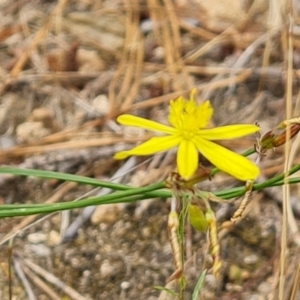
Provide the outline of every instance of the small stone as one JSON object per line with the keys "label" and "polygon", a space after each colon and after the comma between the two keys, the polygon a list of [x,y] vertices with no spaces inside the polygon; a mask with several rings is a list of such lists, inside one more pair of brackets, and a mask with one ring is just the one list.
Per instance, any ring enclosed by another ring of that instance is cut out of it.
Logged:
{"label": "small stone", "polygon": [[35,244],[44,243],[42,242],[46,241],[47,237],[45,233],[39,232],[35,232],[37,233],[32,233],[27,236],[27,239],[30,243]]}
{"label": "small stone", "polygon": [[144,228],[142,228],[142,234],[144,238],[148,238],[151,237],[151,232],[150,228],[146,227]]}
{"label": "small stone", "polygon": [[100,273],[102,278],[106,278],[112,276],[114,273],[114,267],[110,264],[108,260],[105,260],[101,265],[100,269]]}
{"label": "small stone", "polygon": [[94,224],[109,223],[114,223],[117,219],[121,210],[121,206],[117,204],[104,204],[106,205],[102,205],[98,206],[91,218],[91,222]]}
{"label": "small stone", "polygon": [[95,110],[100,116],[104,116],[108,114],[110,106],[109,104],[109,100],[107,96],[108,95],[103,94],[101,95],[99,95],[93,100],[92,105]]}
{"label": "small stone", "polygon": [[130,282],[126,281],[123,281],[120,286],[122,290],[126,290],[129,289],[131,285]]}
{"label": "small stone", "polygon": [[50,247],[48,247],[43,244],[34,244],[30,245],[30,248],[29,248],[31,252],[33,252],[36,256],[43,257],[49,257],[50,253],[51,255],[51,250],[48,248]]}
{"label": "small stone", "polygon": [[46,128],[44,128],[44,126],[43,122],[24,122],[18,126],[16,130],[17,139],[23,142],[36,142],[50,134],[51,134],[51,130]]}
{"label": "small stone", "polygon": [[59,130],[59,126],[58,125],[54,119],[54,117],[52,113],[49,109],[42,107],[40,108],[34,109],[29,118],[28,121],[33,122],[42,122],[44,127],[50,130],[52,131],[50,132],[55,132]]}
{"label": "small stone", "polygon": [[57,231],[51,230],[48,237],[48,243],[46,243],[50,246],[54,246],[58,245],[61,241],[61,236]]}
{"label": "small stone", "polygon": [[258,257],[256,254],[253,254],[249,255],[244,258],[244,262],[249,265],[252,265],[257,263],[259,258]]}
{"label": "small stone", "polygon": [[154,54],[154,58],[157,60],[162,60],[164,58],[165,54],[165,49],[162,47],[156,47],[153,51]]}

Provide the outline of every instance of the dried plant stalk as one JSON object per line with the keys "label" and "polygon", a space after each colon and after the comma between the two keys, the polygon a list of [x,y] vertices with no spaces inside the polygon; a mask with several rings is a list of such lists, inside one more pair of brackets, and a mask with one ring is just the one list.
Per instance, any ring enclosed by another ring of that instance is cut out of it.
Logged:
{"label": "dried plant stalk", "polygon": [[208,224],[209,230],[208,228],[209,235],[210,249],[213,260],[212,272],[217,278],[220,277],[220,271],[222,267],[222,262],[220,252],[220,245],[218,237],[218,229],[216,220],[214,212],[210,209],[207,209],[206,215],[206,219]]}
{"label": "dried plant stalk", "polygon": [[[221,202],[221,199],[212,194],[201,191],[195,187],[192,187],[189,183],[185,181],[176,173],[172,173],[167,181],[167,185],[172,189],[177,201],[180,201],[181,209],[181,217],[179,222],[177,213],[173,210],[170,212],[168,225],[175,264],[176,268],[176,272],[172,275],[172,279],[179,278],[178,273],[182,275],[184,259],[182,250],[183,248],[183,235],[184,237],[183,229],[185,222],[187,212],[189,212],[191,225],[197,230],[204,231],[208,228],[211,255],[213,259],[213,264],[212,271],[215,276],[219,278],[222,265],[220,250],[220,246],[218,236],[218,228],[214,212],[213,211],[210,206],[209,201],[214,201]],[[178,277],[174,277],[176,273]],[[191,207],[196,208],[191,210]]]}
{"label": "dried plant stalk", "polygon": [[179,242],[178,235],[179,224],[179,220],[177,212],[173,211],[172,210],[169,214],[168,223],[168,228],[173,255],[176,270],[175,272],[178,277],[180,277],[182,273],[183,268],[182,255],[182,248]]}
{"label": "dried plant stalk", "polygon": [[231,220],[233,223],[236,223],[238,219],[242,218],[242,215],[245,210],[246,207],[249,201],[249,199],[251,195],[253,187],[253,180],[249,180],[246,182],[245,189],[246,187],[246,192],[238,208],[235,212]]}

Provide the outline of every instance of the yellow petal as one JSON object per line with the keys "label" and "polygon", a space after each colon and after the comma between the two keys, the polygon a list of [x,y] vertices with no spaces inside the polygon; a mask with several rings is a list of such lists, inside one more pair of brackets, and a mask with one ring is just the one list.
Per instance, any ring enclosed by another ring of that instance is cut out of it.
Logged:
{"label": "yellow petal", "polygon": [[260,129],[258,126],[249,124],[238,124],[236,125],[231,125],[213,128],[214,129],[203,129],[199,131],[198,136],[204,139],[211,140],[222,140],[238,138],[244,136],[252,134],[259,131]]}
{"label": "yellow petal", "polygon": [[209,100],[206,100],[204,103],[198,106],[196,115],[198,120],[197,121],[197,125],[199,129],[207,127],[208,124],[212,116],[214,111]]}
{"label": "yellow petal", "polygon": [[137,146],[130,150],[126,151],[122,151],[115,154],[114,157],[116,159],[124,159],[130,156],[136,155],[137,156],[141,156],[150,155],[158,152],[165,151],[178,145],[180,141],[179,137],[173,136],[165,136],[161,137],[154,137],[147,141]]}
{"label": "yellow petal", "polygon": [[129,152],[127,151],[121,151],[117,153],[116,153],[113,158],[119,160],[125,159],[131,155],[127,153]]}
{"label": "yellow petal", "polygon": [[180,141],[180,142],[177,155],[177,166],[179,174],[185,179],[189,179],[192,175],[193,176],[196,171],[198,167],[198,152],[193,142],[184,139]]}
{"label": "yellow petal", "polygon": [[198,151],[206,157],[210,162],[221,170],[242,181],[253,180],[259,176],[260,172],[259,168],[256,165],[246,158],[227,149],[221,146],[207,140],[196,137],[195,140]]}
{"label": "yellow petal", "polygon": [[182,128],[184,124],[182,118],[183,118],[185,103],[186,101],[182,96],[178,98],[170,101],[169,112],[169,114],[168,119],[170,124],[174,127],[178,129]]}
{"label": "yellow petal", "polygon": [[118,122],[123,125],[132,126],[138,127],[150,130],[155,131],[161,132],[169,134],[173,134],[177,131],[175,129],[169,126],[153,121],[149,120],[139,117],[131,115],[125,115],[120,115],[117,119]]}

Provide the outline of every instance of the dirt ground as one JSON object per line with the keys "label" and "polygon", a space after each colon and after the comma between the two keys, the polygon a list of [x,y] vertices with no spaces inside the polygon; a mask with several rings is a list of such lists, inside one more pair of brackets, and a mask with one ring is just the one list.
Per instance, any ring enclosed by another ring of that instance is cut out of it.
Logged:
{"label": "dirt ground", "polygon": [[[113,160],[113,154],[148,138],[150,134],[139,129],[123,128],[114,121],[118,115],[126,112],[166,123],[169,100],[185,94],[196,88],[198,100],[210,99],[215,110],[212,125],[259,122],[263,132],[269,131],[286,118],[287,83],[291,83],[290,105],[293,117],[299,115],[299,76],[300,56],[299,15],[300,7],[299,2],[255,0],[244,1],[226,0],[145,0],[102,1],[84,0],[0,0],[0,162],[4,165],[63,172],[110,180],[125,162]],[[94,209],[77,210],[43,216],[32,216],[0,220],[0,299],[9,299],[9,289],[13,299],[81,299],[176,299],[154,287],[165,287],[174,270],[173,257],[168,235],[167,223],[170,206],[169,200],[152,199],[141,203],[100,206]],[[252,194],[243,220],[231,230],[220,235],[223,266],[221,279],[217,280],[209,270],[199,299],[246,300],[278,299],[282,220],[282,187],[276,187]],[[34,178],[17,178],[7,175],[0,175],[1,204],[70,201],[98,193],[88,186]],[[290,200],[294,215],[289,224],[290,231],[286,255],[287,262],[283,299],[300,299],[298,288],[299,245],[298,228],[300,212],[299,189],[296,185],[291,187]],[[175,153],[157,155],[151,160],[138,158],[134,162],[134,169],[122,178],[122,183],[139,186],[164,180],[175,167]],[[187,229],[187,250],[190,255],[185,267],[187,282],[185,299],[192,299],[192,292],[201,273],[211,262],[206,234]],[[284,171],[284,150],[282,146],[269,154],[262,160],[260,182]],[[219,174],[210,182],[201,184],[202,190],[215,191],[241,185],[232,178]],[[225,203],[213,205],[219,224],[230,219],[237,205]],[[248,137],[222,145],[239,152],[252,148],[256,137]],[[297,137],[291,146],[297,149],[298,141]],[[296,157],[293,164],[299,163]]]}

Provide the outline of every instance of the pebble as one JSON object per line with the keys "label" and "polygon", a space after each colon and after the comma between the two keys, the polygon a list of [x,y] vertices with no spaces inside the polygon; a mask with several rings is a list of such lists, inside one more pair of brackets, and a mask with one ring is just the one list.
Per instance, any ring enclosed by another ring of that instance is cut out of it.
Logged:
{"label": "pebble", "polygon": [[97,207],[94,213],[91,218],[91,222],[94,224],[109,223],[114,223],[117,219],[121,210],[121,206],[117,204],[104,204],[106,205],[101,205]]}
{"label": "pebble", "polygon": [[95,110],[100,116],[104,116],[108,114],[110,106],[109,104],[109,100],[107,96],[108,95],[102,94],[100,95],[99,95],[93,100],[92,105]]}
{"label": "pebble", "polygon": [[43,244],[33,244],[29,246],[30,251],[34,253],[36,256],[43,257],[49,257],[51,253],[51,249]]}
{"label": "pebble", "polygon": [[244,258],[244,262],[249,265],[252,265],[257,263],[259,258],[256,254],[252,254],[250,255],[249,255]]}
{"label": "pebble", "polygon": [[122,281],[124,282],[121,282],[120,286],[122,290],[126,290],[130,288],[131,285],[130,282],[126,281]]}
{"label": "pebble", "polygon": [[22,141],[23,142],[36,142],[40,140],[41,138],[45,137],[50,134],[51,134],[51,130],[47,128],[45,128],[43,122],[25,122],[17,126],[16,133],[18,140]]}
{"label": "pebble", "polygon": [[105,260],[101,265],[100,269],[100,273],[102,278],[106,278],[109,277],[114,274],[114,267],[110,264],[108,260]]}
{"label": "pebble", "polygon": [[55,246],[59,244],[60,244],[61,240],[61,236],[58,231],[51,230],[48,237],[48,242],[46,243],[50,246]]}
{"label": "pebble", "polygon": [[27,236],[27,240],[32,244],[37,244],[45,242],[47,238],[46,234],[41,232],[35,232],[37,233],[32,233]]}

